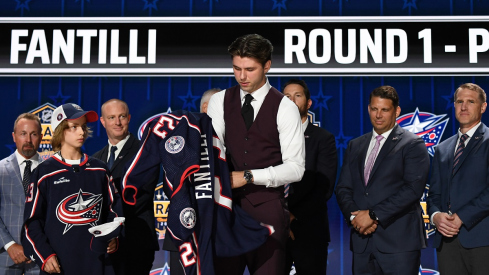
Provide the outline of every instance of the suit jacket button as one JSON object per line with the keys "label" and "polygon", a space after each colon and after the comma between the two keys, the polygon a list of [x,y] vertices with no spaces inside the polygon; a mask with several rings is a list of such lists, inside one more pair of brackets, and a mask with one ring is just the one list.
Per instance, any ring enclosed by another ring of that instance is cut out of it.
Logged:
{"label": "suit jacket button", "polygon": [[247,166],[247,163],[244,163],[244,166]]}
{"label": "suit jacket button", "polygon": [[245,141],[249,140],[248,139],[248,137],[245,137]]}
{"label": "suit jacket button", "polygon": [[249,152],[246,150],[243,152],[246,154]]}
{"label": "suit jacket button", "polygon": [[365,193],[365,196],[367,196],[367,198],[369,194],[367,193],[369,192]]}

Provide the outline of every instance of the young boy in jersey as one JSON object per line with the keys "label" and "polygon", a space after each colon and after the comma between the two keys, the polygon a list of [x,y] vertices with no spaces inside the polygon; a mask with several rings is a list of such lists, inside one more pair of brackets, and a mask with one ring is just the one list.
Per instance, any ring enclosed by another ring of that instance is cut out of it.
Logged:
{"label": "young boy in jersey", "polygon": [[[25,220],[22,237],[22,242],[26,256],[37,263],[41,269],[40,274],[56,273],[72,275],[83,274],[101,275],[114,274],[106,259],[106,255],[91,251],[92,234],[87,230],[91,227],[112,221],[122,213],[119,196],[116,192],[105,164],[101,160],[94,159],[81,152],[81,148],[91,131],[87,126],[87,122],[94,122],[98,120],[98,115],[93,111],[85,111],[75,104],[64,104],[54,110],[51,120],[51,126],[53,134],[51,142],[55,155],[39,165],[33,172],[26,200],[24,216]],[[118,239],[114,238],[108,242],[107,253],[112,253],[116,251],[118,246]]]}

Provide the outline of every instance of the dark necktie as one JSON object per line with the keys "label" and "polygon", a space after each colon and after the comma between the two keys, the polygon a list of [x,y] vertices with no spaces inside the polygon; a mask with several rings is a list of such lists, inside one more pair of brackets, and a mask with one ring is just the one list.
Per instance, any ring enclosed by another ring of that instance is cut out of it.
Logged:
{"label": "dark necktie", "polygon": [[242,107],[241,113],[244,119],[245,124],[248,130],[250,128],[253,122],[254,116],[254,112],[251,102],[253,100],[253,96],[250,95],[252,94],[247,94],[245,97],[245,101]]}
{"label": "dark necktie", "polygon": [[111,146],[109,159],[107,165],[109,169],[111,169],[114,163],[115,157],[115,151],[117,150],[117,146]]}
{"label": "dark necktie", "polygon": [[26,165],[23,176],[23,181],[22,179],[23,187],[26,195],[27,193],[30,182],[31,174],[31,165],[32,161],[30,160],[26,160],[24,161]]}
{"label": "dark necktie", "polygon": [[454,169],[455,167],[458,163],[465,147],[465,141],[467,140],[468,136],[469,135],[465,134],[461,136],[460,139],[457,149],[455,153],[453,165],[452,170],[452,174],[453,174],[455,170]]}

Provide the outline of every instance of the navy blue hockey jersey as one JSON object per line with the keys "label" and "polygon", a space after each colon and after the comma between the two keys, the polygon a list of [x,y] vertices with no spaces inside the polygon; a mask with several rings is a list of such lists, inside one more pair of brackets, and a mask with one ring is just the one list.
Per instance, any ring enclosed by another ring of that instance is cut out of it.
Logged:
{"label": "navy blue hockey jersey", "polygon": [[180,261],[187,274],[214,274],[213,260],[214,256],[234,256],[243,254],[259,247],[274,230],[272,226],[261,224],[254,220],[240,208],[232,203],[229,172],[223,147],[212,127],[211,119],[205,114],[177,111],[154,120],[146,126],[143,137],[141,147],[127,170],[122,182],[123,198],[128,204],[136,203],[138,187],[146,183],[148,175],[161,164],[165,173],[164,191],[171,201],[168,211],[167,234],[180,251]]}
{"label": "navy blue hockey jersey", "polygon": [[[103,258],[90,250],[90,243],[93,235],[87,230],[93,226],[111,221],[122,213],[121,202],[112,182],[107,173],[105,164],[99,160],[84,155],[84,161],[79,165],[71,165],[64,162],[55,156],[48,159],[42,163],[33,171],[26,201],[24,216],[25,220],[22,237],[22,243],[25,255],[36,262],[43,270],[45,262],[55,254],[58,259],[63,274],[73,275],[78,274],[82,275],[91,274],[99,275],[106,274],[106,265]],[[40,274],[49,274],[41,270]]]}

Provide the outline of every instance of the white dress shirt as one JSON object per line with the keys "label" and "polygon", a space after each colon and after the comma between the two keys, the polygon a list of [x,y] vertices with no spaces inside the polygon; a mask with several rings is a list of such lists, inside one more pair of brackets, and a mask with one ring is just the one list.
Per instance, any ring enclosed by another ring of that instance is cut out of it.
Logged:
{"label": "white dress shirt", "polygon": [[[251,170],[256,185],[264,185],[267,187],[277,187],[289,183],[301,181],[305,168],[305,147],[304,134],[300,115],[297,106],[285,96],[280,102],[277,114],[277,127],[279,136],[282,158],[282,164],[261,169],[257,169]],[[224,111],[224,100],[226,89],[213,95],[209,102],[207,114],[212,118],[212,122],[214,129],[224,145],[225,130]],[[262,104],[271,87],[267,79],[266,84],[251,94],[254,98],[251,103],[254,110],[254,118],[256,118]],[[248,93],[240,89],[241,104],[243,104],[245,95]],[[240,110],[235,111],[240,112]]]}
{"label": "white dress shirt", "polygon": [[[379,134],[376,133],[375,130],[372,130],[372,137],[370,142],[364,164],[365,166],[366,164],[370,154],[374,147],[376,142],[377,142],[376,138]],[[382,135],[384,138],[380,141],[379,150],[378,148],[377,153],[374,159],[376,159],[383,146],[385,143],[385,142],[392,131],[394,127],[380,135]]]}
{"label": "white dress shirt", "polygon": [[110,143],[110,139],[108,142],[109,145],[107,159],[107,164],[110,158],[111,152],[111,148],[112,146],[116,146],[117,148],[117,149],[114,154],[114,161],[116,160],[125,144],[129,138],[130,136],[130,134],[128,134],[124,139],[120,141],[115,145],[113,145]]}

